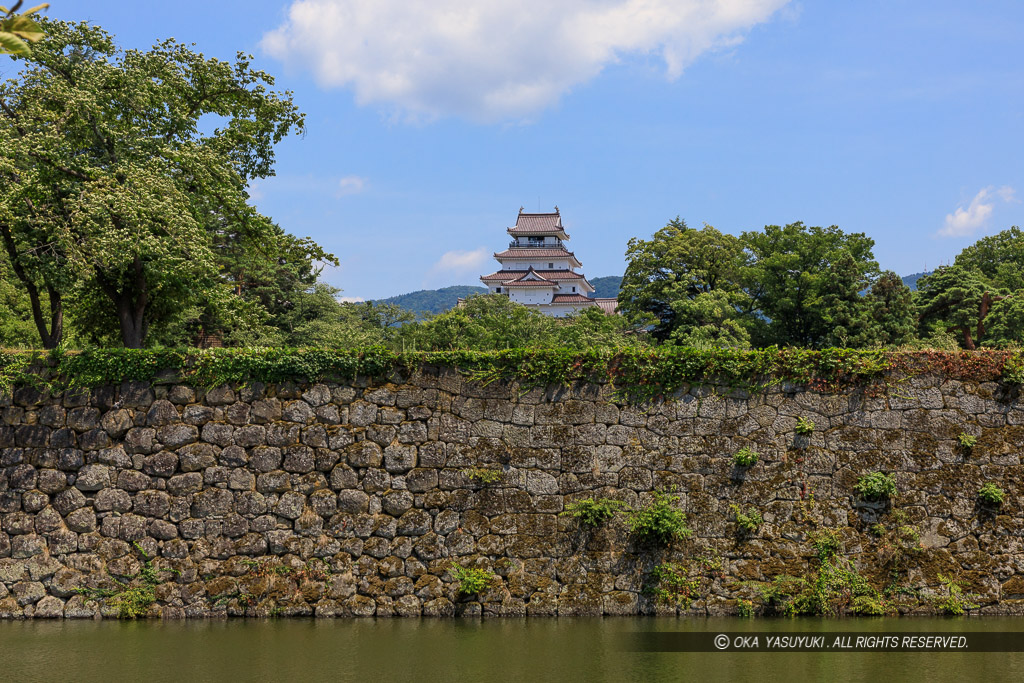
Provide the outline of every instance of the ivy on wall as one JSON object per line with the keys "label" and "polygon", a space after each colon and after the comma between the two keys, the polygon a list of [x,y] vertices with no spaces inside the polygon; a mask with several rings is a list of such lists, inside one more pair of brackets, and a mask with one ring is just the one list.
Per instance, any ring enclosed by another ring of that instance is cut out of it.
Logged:
{"label": "ivy on wall", "polygon": [[640,400],[666,398],[689,385],[717,385],[757,391],[784,382],[824,393],[856,387],[880,387],[890,380],[932,373],[955,379],[1024,383],[1024,359],[1019,351],[892,352],[842,349],[811,350],[773,347],[755,350],[680,348],[597,350],[551,349],[512,349],[493,352],[461,351],[396,353],[381,346],[361,349],[248,348],[244,349],[96,349],[74,352],[0,351],[0,390],[22,385],[54,389],[95,386],[125,381],[182,382],[206,387],[235,382],[261,382],[350,380],[360,376],[384,380],[397,371],[410,371],[428,366],[456,368],[471,379],[485,383],[501,380],[516,380],[527,386],[569,385],[575,382],[610,383],[622,397]]}

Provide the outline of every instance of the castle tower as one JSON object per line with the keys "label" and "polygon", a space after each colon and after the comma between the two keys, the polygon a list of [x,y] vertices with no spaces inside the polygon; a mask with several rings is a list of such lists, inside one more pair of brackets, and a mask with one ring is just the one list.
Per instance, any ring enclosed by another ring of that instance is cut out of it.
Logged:
{"label": "castle tower", "polygon": [[553,213],[524,213],[521,207],[515,226],[506,229],[512,239],[507,249],[493,255],[502,267],[498,271],[480,278],[490,293],[504,294],[514,302],[533,307],[550,316],[563,317],[589,307],[598,306],[607,313],[614,312],[616,300],[589,297],[596,290],[582,273],[575,271],[583,265],[565,245],[570,238],[562,225],[560,214],[557,205]]}

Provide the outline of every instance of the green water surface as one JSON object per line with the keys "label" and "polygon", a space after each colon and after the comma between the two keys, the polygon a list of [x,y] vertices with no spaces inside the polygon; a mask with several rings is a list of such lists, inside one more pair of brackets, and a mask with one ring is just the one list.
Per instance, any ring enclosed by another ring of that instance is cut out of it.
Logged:
{"label": "green water surface", "polygon": [[57,621],[0,622],[0,681],[318,681],[704,681],[825,681],[858,680],[891,683],[906,681],[1024,681],[1024,653],[911,653],[897,652],[648,653],[623,651],[630,631],[753,631],[833,633],[841,631],[1020,631],[1024,640],[1024,618],[988,618],[948,619],[826,619],[770,620],[643,618],[444,620],[251,620],[175,622]]}

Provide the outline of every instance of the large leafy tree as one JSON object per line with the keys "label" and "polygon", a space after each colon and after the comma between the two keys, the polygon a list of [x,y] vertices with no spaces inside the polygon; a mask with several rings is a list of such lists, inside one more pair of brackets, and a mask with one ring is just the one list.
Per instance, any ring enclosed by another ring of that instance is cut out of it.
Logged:
{"label": "large leafy tree", "polygon": [[892,271],[885,271],[872,284],[866,298],[869,335],[865,340],[865,345],[876,344],[886,346],[900,345],[911,342],[915,337],[917,330],[917,314],[913,299],[913,293],[900,276]]}
{"label": "large leafy tree", "polygon": [[[860,309],[864,304],[859,293],[878,277],[878,265],[872,254],[873,240],[862,233],[845,233],[837,227],[810,227],[799,222],[783,226],[767,225],[762,232],[744,232],[741,237],[749,251],[752,262],[746,273],[747,290],[755,301],[761,324],[754,339],[761,345],[799,346],[815,348],[842,342],[835,333],[838,325],[858,327],[863,325]],[[862,332],[845,328],[841,335],[849,341],[858,338]]]}
{"label": "large leafy tree", "polygon": [[231,316],[228,288],[214,247],[219,234],[244,235],[249,242],[274,241],[275,226],[246,203],[248,181],[272,175],[273,145],[304,123],[289,94],[273,92],[271,76],[252,68],[248,57],[240,53],[234,63],[209,59],[170,39],[146,51],[120,50],[102,29],[84,24],[43,22],[46,38],[35,45],[19,78],[0,84],[0,233],[12,270],[29,297],[34,321],[45,347],[61,343],[67,297],[83,302],[83,310],[101,308],[117,325],[121,342],[128,347],[142,347],[151,328],[221,301],[223,315]]}
{"label": "large leafy tree", "polygon": [[689,346],[746,346],[749,342],[749,315],[754,302],[742,285],[747,267],[747,256],[739,239],[706,225],[700,230],[690,229],[678,216],[647,240],[635,238],[629,241],[626,254],[628,262],[619,295],[619,309],[635,326],[653,322],[652,333],[656,339]]}
{"label": "large leafy tree", "polygon": [[985,335],[985,321],[992,303],[992,284],[977,268],[954,265],[941,267],[918,280],[916,296],[923,336],[927,336],[928,331],[937,328],[956,335],[965,349],[974,349]]}
{"label": "large leafy tree", "polygon": [[1024,232],[1015,226],[992,236],[985,237],[962,251],[951,266],[942,267],[918,280],[917,304],[923,333],[936,329],[955,334],[963,348],[973,349],[980,345],[1003,345],[1024,343]]}

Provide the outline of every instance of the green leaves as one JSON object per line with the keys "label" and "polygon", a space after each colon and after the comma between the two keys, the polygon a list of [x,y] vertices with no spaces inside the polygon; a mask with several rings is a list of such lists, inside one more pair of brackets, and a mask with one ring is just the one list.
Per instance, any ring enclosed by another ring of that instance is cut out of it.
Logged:
{"label": "green leaves", "polygon": [[[46,347],[60,344],[64,302],[69,303],[79,332],[85,339],[108,345],[113,328],[124,347],[141,348],[153,332],[159,340],[191,341],[201,333],[230,337],[237,329],[250,339],[259,335],[251,330],[268,317],[260,297],[244,297],[251,273],[274,271],[282,250],[306,259],[306,272],[293,271],[299,292],[310,284],[311,259],[334,260],[315,244],[299,241],[290,244],[271,221],[246,204],[248,181],[272,174],[275,143],[304,123],[289,93],[274,93],[270,75],[253,69],[246,54],[233,63],[206,58],[174,40],[163,41],[148,51],[119,50],[102,28],[44,20],[47,37],[37,44],[18,78],[0,85],[0,237],[19,282],[31,300],[33,315]],[[198,125],[206,115],[219,117],[221,125],[211,132]],[[44,299],[54,308],[50,321],[42,313]],[[246,248],[223,248],[244,241]]]}
{"label": "green leaves", "polygon": [[648,241],[637,239],[630,240],[626,255],[628,263],[619,294],[620,312],[638,327],[653,323],[652,333],[658,340],[670,340],[676,344],[702,347],[745,346],[749,344],[748,322],[743,317],[752,307],[752,301],[741,285],[747,258],[738,239],[706,225],[700,230],[689,229],[678,217],[660,230]]}
{"label": "green leaves", "polygon": [[874,242],[861,233],[847,234],[835,227],[806,227],[801,222],[783,226],[766,226],[762,232],[745,232],[740,238],[721,233],[710,226],[694,231],[677,218],[647,241],[632,239],[625,255],[629,261],[621,288],[619,309],[636,325],[652,325],[651,333],[659,340],[697,348],[742,348],[750,346],[853,347],[905,343],[914,333],[915,323],[910,291],[894,273],[878,277],[878,267],[870,251]]}
{"label": "green leaves", "polygon": [[25,57],[31,54],[31,49],[27,43],[39,41],[45,36],[39,24],[29,16],[49,7],[48,3],[44,3],[31,8],[20,14],[16,14],[22,4],[22,0],[18,0],[9,10],[5,6],[0,6],[0,13],[3,17],[0,21],[0,54],[5,53]]}

